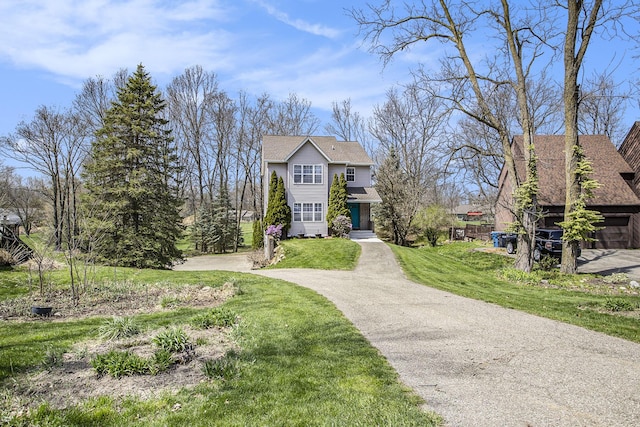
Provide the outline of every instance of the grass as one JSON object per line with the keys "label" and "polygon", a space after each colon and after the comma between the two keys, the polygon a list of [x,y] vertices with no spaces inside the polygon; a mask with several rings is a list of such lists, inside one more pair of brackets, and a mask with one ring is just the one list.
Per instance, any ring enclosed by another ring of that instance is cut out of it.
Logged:
{"label": "grass", "polygon": [[[636,318],[616,315],[602,311],[611,303],[611,296],[595,294],[583,289],[571,289],[575,285],[582,284],[583,275],[570,276],[553,273],[536,272],[528,274],[509,269],[513,261],[505,256],[474,251],[475,245],[460,243],[430,248],[417,249],[395,246],[391,247],[408,277],[412,280],[425,285],[463,296],[493,303],[506,307],[561,321],[640,343],[640,321]],[[640,303],[640,296],[625,295],[616,297],[616,306],[637,307]],[[553,286],[544,287],[538,285],[543,278]]]}
{"label": "grass", "polygon": [[[286,282],[249,275],[238,274],[233,276],[242,292],[223,305],[238,316],[239,322],[234,336],[239,345],[237,353],[227,355],[224,362],[207,366],[212,379],[192,388],[146,400],[134,398],[118,399],[107,396],[98,397],[64,409],[56,409],[44,404],[15,419],[1,419],[7,425],[44,425],[69,426],[92,425],[108,426],[213,425],[235,426],[258,425],[296,426],[305,425],[382,425],[423,426],[436,425],[440,418],[419,409],[420,399],[400,383],[396,373],[379,353],[329,301],[312,291]],[[8,322],[0,323],[0,379],[9,382],[16,373],[33,369],[41,363],[43,349],[54,347],[59,351],[68,350],[72,344],[95,337],[104,318],[90,318],[85,320]],[[195,316],[206,313],[211,309],[184,309],[134,316],[135,323],[146,329],[186,324]],[[127,279],[140,283],[145,275],[174,287],[176,283],[191,282],[197,277],[189,272],[143,272],[127,270],[132,276]],[[228,273],[208,272],[201,279],[203,284],[214,284],[228,280]]]}
{"label": "grass", "polygon": [[302,268],[336,270],[353,270],[357,264],[361,249],[360,245],[350,240],[346,239],[332,238],[334,239],[293,239],[285,240],[280,243],[284,250],[285,258],[271,268]]}

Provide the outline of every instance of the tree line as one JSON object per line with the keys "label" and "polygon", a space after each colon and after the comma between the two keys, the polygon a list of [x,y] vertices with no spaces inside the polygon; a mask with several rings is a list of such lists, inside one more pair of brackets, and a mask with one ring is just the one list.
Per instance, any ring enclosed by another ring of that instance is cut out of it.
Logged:
{"label": "tree line", "polygon": [[[398,3],[387,1],[351,9],[350,14],[359,25],[371,52],[381,57],[385,64],[408,50],[440,48],[439,66],[417,63],[413,69],[416,96],[404,99],[421,100],[422,107],[433,101],[438,109],[425,117],[438,117],[438,110],[459,116],[457,132],[449,132],[448,162],[477,182],[481,193],[496,192],[498,164],[506,169],[514,191],[510,207],[515,219],[511,229],[519,234],[516,268],[527,271],[532,269],[535,224],[543,214],[537,200],[538,184],[535,134],[564,132],[566,157],[565,174],[566,195],[564,219],[561,225],[565,230],[561,271],[568,273],[575,272],[578,243],[588,239],[601,216],[586,208],[585,196],[590,196],[595,184],[590,174],[591,169],[579,144],[578,133],[602,133],[615,139],[627,129],[620,129],[622,112],[632,93],[619,90],[605,67],[598,68],[592,79],[585,78],[585,59],[592,39],[635,41],[639,35],[631,32],[636,28],[640,7],[637,1],[571,0],[562,1],[534,0],[529,2],[444,0]],[[412,151],[405,155],[408,143],[390,146],[385,169],[395,176],[389,183],[391,197],[381,203],[401,244],[421,203],[407,203],[406,199],[423,200],[427,190],[418,181],[426,176],[428,169],[420,168],[420,175],[415,175],[416,159],[425,159]],[[385,115],[388,120],[384,130],[394,129],[390,141],[397,141],[416,127],[423,136],[421,114],[409,123],[392,118],[398,109],[416,106],[387,102]],[[523,135],[525,169],[518,170],[512,143],[514,134]],[[561,65],[559,82],[550,75],[556,62]],[[398,197],[398,182],[405,182],[404,195]],[[437,122],[428,128],[439,129]]]}
{"label": "tree line", "polygon": [[[547,2],[542,0],[516,6],[505,0],[497,2],[438,1],[394,5],[389,2],[350,11],[353,18],[359,25],[373,52],[387,61],[422,42],[433,47],[442,42],[439,69],[416,63],[411,84],[389,88],[382,103],[373,106],[369,118],[352,108],[350,99],[333,102],[330,120],[320,131],[321,121],[313,112],[311,102],[293,93],[285,100],[275,100],[271,95],[230,94],[222,88],[216,74],[199,66],[188,68],[161,90],[151,84],[151,77],[142,69],[150,99],[159,98],[154,116],[158,127],[145,137],[156,140],[158,175],[154,180],[173,198],[162,206],[179,206],[179,218],[191,217],[196,225],[192,231],[198,250],[221,252],[237,249],[241,242],[239,227],[243,211],[251,211],[263,218],[263,184],[260,169],[262,135],[312,135],[322,131],[343,140],[359,140],[375,161],[375,182],[383,201],[376,213],[376,222],[397,244],[407,244],[411,233],[433,234],[445,212],[464,200],[495,204],[499,171],[507,167],[516,190],[513,206],[520,238],[517,268],[531,270],[532,225],[541,215],[536,201],[535,134],[566,133],[568,150],[577,145],[577,133],[604,133],[616,142],[626,130],[621,116],[635,93],[614,81],[609,70],[599,69],[590,76],[581,68],[591,37],[625,37],[623,24],[637,12],[636,2]],[[98,225],[113,209],[85,196],[102,188],[94,162],[100,143],[118,133],[128,121],[124,115],[120,124],[114,122],[114,108],[128,104],[122,98],[135,75],[123,69],[110,78],[88,78],[69,108],[41,106],[31,120],[18,123],[14,133],[0,138],[1,153],[28,165],[42,178],[25,180],[8,167],[0,169],[0,179],[9,184],[0,189],[0,202],[21,212],[27,228],[46,212],[55,248],[62,250],[85,230],[99,230]],[[524,134],[528,167],[524,175],[516,170],[510,142],[515,134]],[[568,164],[569,210],[579,200],[581,172]],[[472,54],[474,36],[493,41],[489,55]],[[559,82],[550,77],[552,64],[561,57],[566,78]],[[128,155],[133,159],[149,147],[139,146]],[[137,178],[122,170],[119,180]],[[137,223],[132,212],[127,221]],[[93,217],[93,227],[85,222]],[[577,239],[566,246],[575,247]]]}

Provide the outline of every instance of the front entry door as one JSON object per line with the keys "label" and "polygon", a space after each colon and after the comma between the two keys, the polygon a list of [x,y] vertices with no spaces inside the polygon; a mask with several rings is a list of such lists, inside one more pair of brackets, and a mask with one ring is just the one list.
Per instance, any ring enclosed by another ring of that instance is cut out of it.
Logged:
{"label": "front entry door", "polygon": [[360,229],[360,205],[358,204],[351,203],[347,205],[349,209],[351,214],[352,228],[355,229]]}

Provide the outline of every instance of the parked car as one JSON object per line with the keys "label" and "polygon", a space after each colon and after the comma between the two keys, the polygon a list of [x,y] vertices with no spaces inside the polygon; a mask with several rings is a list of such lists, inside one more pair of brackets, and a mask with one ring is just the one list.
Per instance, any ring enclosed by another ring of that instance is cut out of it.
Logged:
{"label": "parked car", "polygon": [[[562,238],[563,234],[563,230],[559,229],[537,229],[536,232],[535,245],[533,255],[535,262],[539,262],[543,255],[548,255],[560,260],[562,255],[562,247],[563,243]],[[505,234],[501,236],[503,243],[503,245],[506,249],[507,253],[512,254],[516,252],[517,242],[517,235],[513,234]],[[580,248],[578,248],[578,256],[580,256],[581,252]]]}

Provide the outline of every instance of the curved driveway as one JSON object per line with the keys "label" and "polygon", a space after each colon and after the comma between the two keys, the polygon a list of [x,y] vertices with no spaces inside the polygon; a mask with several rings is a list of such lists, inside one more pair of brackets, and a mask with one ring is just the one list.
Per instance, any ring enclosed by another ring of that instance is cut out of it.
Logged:
{"label": "curved driveway", "polygon": [[449,426],[640,426],[640,345],[577,327],[447,293],[414,283],[406,279],[387,245],[376,240],[359,242],[363,248],[359,263],[355,271],[328,271],[300,269],[260,270],[253,273],[293,282],[315,290],[332,301],[386,358],[399,374],[401,380],[425,399],[425,408],[443,416]]}

